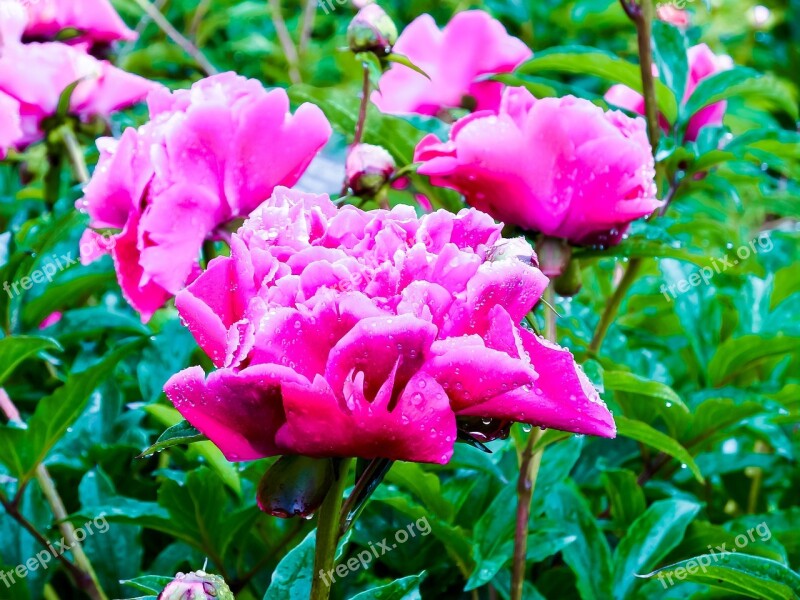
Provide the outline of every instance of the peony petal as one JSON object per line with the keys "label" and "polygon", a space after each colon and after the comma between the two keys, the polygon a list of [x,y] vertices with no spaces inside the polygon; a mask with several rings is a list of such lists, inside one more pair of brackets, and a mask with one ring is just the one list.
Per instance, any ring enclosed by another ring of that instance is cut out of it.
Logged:
{"label": "peony petal", "polygon": [[164,389],[167,396],[184,418],[220,448],[229,461],[252,460],[283,453],[283,449],[275,443],[275,434],[285,421],[281,388],[290,384],[309,385],[289,369],[274,365],[258,365],[239,371],[221,369],[210,374],[206,380],[201,367],[191,367],[171,377]]}

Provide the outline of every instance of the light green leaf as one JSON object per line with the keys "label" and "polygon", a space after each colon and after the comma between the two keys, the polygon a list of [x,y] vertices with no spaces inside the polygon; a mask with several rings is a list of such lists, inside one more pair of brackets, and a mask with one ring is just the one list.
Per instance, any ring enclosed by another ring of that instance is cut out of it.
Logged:
{"label": "light green leaf", "polygon": [[661,500],[653,504],[632,524],[614,552],[614,597],[621,600],[632,597],[632,593],[640,582],[636,579],[635,575],[648,571],[666,557],[669,552],[679,544],[689,524],[700,509],[700,505],[682,500]]}
{"label": "light green leaf", "polygon": [[[638,65],[628,62],[611,53],[593,48],[580,46],[553,47],[539,53],[516,69],[516,74],[531,75],[549,71],[554,71],[595,76],[615,84],[623,84],[641,93],[642,89],[641,72]],[[674,96],[668,87],[656,80],[656,99],[660,111],[671,124],[676,120],[678,113],[678,106]]]}
{"label": "light green leaf", "polygon": [[645,577],[657,577],[660,582],[678,583],[682,581],[702,583],[714,588],[720,589],[747,597],[768,600],[794,600],[800,596],[800,576],[785,565],[769,559],[745,554],[717,553],[711,555],[702,555],[679,562],[649,574]]}
{"label": "light green leaf", "polygon": [[656,449],[675,458],[688,467],[700,483],[704,482],[703,476],[693,458],[686,448],[670,437],[643,422],[632,420],[622,416],[616,416],[615,419],[619,435],[630,438]]}

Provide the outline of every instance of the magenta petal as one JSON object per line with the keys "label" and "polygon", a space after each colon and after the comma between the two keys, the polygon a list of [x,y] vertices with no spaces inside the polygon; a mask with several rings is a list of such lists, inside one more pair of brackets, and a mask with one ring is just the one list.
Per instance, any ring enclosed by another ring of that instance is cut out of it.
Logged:
{"label": "magenta petal", "polygon": [[436,335],[436,326],[407,314],[395,316],[377,317],[362,319],[339,342],[331,351],[325,378],[335,390],[341,390],[344,383],[353,373],[363,372],[366,376],[364,393],[368,399],[374,398],[391,373],[397,368],[396,387],[393,393],[393,400],[396,395],[424,362],[427,353]]}
{"label": "magenta petal", "polygon": [[[573,432],[612,438],[616,436],[616,427],[612,416],[596,390],[568,350],[550,342],[522,328],[520,332],[524,347],[538,375],[533,394],[524,394],[524,410],[526,418],[520,420]],[[526,405],[532,400],[530,410]]]}
{"label": "magenta petal", "polygon": [[426,373],[418,373],[410,380],[394,406],[390,406],[395,381],[393,375],[384,383],[374,401],[368,401],[363,394],[363,373],[348,380],[346,399],[340,400],[325,380],[320,377],[315,380],[312,387],[294,384],[284,385],[284,404],[286,412],[286,424],[277,434],[277,443],[295,453],[313,456],[353,456],[368,459],[379,458],[444,464],[450,460],[457,434],[455,416],[450,408],[447,396],[437,382]]}
{"label": "magenta petal", "polygon": [[424,367],[425,371],[433,376],[443,387],[450,398],[453,410],[458,414],[472,406],[480,404],[508,392],[524,387],[530,392],[537,377],[536,371],[527,362],[499,351],[487,348],[479,336],[470,336],[461,338],[451,338],[434,344],[431,357]]}
{"label": "magenta petal", "polygon": [[283,449],[275,444],[275,434],[285,421],[284,411],[281,401],[281,386],[292,384],[309,385],[289,368],[273,365],[259,365],[239,371],[223,369],[211,373],[206,380],[201,367],[191,367],[173,376],[165,385],[165,392],[170,400],[185,419],[218,446],[230,461],[252,460],[283,453]]}

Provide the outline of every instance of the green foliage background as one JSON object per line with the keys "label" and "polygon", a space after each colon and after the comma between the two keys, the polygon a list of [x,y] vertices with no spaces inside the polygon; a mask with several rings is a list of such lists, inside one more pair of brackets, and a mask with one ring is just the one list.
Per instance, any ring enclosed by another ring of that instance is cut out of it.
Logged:
{"label": "green foliage background", "polygon": [[[621,247],[582,252],[582,292],[558,303],[560,341],[572,349],[618,418],[619,439],[601,440],[547,431],[531,521],[527,599],[800,598],[800,474],[800,269],[798,265],[800,145],[797,132],[800,2],[765,2],[770,18],[759,26],[752,20],[753,1],[687,2],[695,23],[686,36],[753,69],[706,93],[730,96],[724,130],[711,130],[687,148],[665,139],[659,155],[667,178],[683,182],[665,218],[636,224]],[[274,519],[255,507],[255,487],[271,460],[232,465],[207,441],[137,459],[164,429],[181,420],[160,391],[168,376],[192,364],[208,364],[171,307],[143,326],[121,297],[109,258],[89,266],[74,266],[17,298],[0,293],[0,383],[20,408],[28,428],[0,425],[0,491],[48,538],[60,538],[56,522],[32,475],[44,459],[76,527],[103,515],[112,524],[109,533],[88,538],[84,547],[109,598],[152,597],[175,572],[202,568],[224,575],[241,599],[285,600],[308,597],[313,521]],[[461,444],[447,467],[397,463],[375,494],[341,551],[345,559],[425,516],[432,533],[411,540],[333,586],[334,598],[508,598],[520,429],[507,441],[491,443],[492,455]],[[381,3],[401,25],[428,11],[443,25],[455,11],[478,7],[491,11],[534,50],[536,59],[507,80],[529,86],[538,96],[571,93],[599,101],[607,86],[636,72],[635,32],[617,2],[609,0],[493,0],[482,2],[394,1]],[[12,282],[37,270],[54,255],[75,254],[87,218],[72,207],[81,192],[65,169],[55,203],[45,198],[46,148],[41,145],[0,166],[0,279]],[[215,67],[289,87],[288,67],[267,1],[167,0],[162,10],[172,24],[196,42]],[[317,10],[311,41],[299,64],[302,83],[291,86],[292,100],[318,102],[339,132],[324,153],[340,163],[355,120],[360,65],[344,47],[344,31],[355,10],[335,3],[333,13]],[[140,40],[115,48],[119,66],[178,88],[203,77],[193,60],[146,19],[134,0],[114,2],[129,25],[139,24]],[[426,119],[408,120],[371,114],[366,141],[386,145],[402,166],[410,162],[414,145],[428,130],[446,135],[446,126]],[[703,573],[666,589],[658,580],[636,577],[728,545],[763,522],[772,536],[759,536]],[[627,260],[639,257],[644,263],[600,352],[588,353],[588,343]],[[0,592],[1,599],[78,598],[63,570],[52,567]],[[9,515],[0,513],[0,569],[7,571],[33,557],[41,548]],[[768,240],[746,259],[672,299],[661,291],[755,240]],[[459,198],[416,179],[412,190],[395,193],[392,202],[413,202],[413,189],[429,193],[436,206],[458,207]],[[676,32],[657,28],[664,67],[680,73],[680,60],[670,50]],[[338,174],[329,167],[313,171],[304,184],[334,192]],[[299,31],[303,5],[284,1],[283,12],[290,32]],[[142,108],[114,117],[112,132],[147,119]],[[621,58],[597,77],[605,56],[579,54],[576,45],[608,51]],[[92,134],[81,133],[88,163],[97,161]],[[65,314],[58,324],[40,331],[40,321],[56,310]],[[730,142],[724,153],[716,150],[720,138]]]}

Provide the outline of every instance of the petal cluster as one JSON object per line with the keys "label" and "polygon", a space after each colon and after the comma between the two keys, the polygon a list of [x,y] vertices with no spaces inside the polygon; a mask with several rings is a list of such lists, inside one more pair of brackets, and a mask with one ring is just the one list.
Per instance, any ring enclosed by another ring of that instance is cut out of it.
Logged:
{"label": "petal cluster", "polygon": [[498,114],[487,111],[475,113],[460,120],[453,126],[449,141],[443,142],[431,134],[419,142],[414,159],[422,163],[419,172],[430,176],[434,184],[452,188],[464,194],[469,204],[506,223],[571,241],[576,244],[613,244],[618,242],[630,221],[649,214],[662,204],[656,198],[654,163],[643,120],[629,118],[618,111],[606,112],[588,101],[572,97],[536,99],[525,88],[506,88]]}
{"label": "petal cluster", "polygon": [[139,128],[126,130],[119,141],[104,137],[97,142],[102,155],[94,175],[77,206],[91,215],[90,227],[121,229],[111,250],[123,294],[146,320],[199,272],[198,260],[203,241],[214,238],[218,229],[238,218],[244,217],[270,196],[275,186],[295,184],[332,132],[320,108],[305,103],[292,115],[286,91],[279,89],[268,91],[257,81],[227,73],[201,80],[190,89],[173,92],[159,89],[148,97],[151,120]]}
{"label": "petal cluster", "polygon": [[[685,92],[682,100],[683,104],[689,99],[701,81],[719,72],[731,69],[733,65],[732,59],[725,55],[715,55],[706,44],[699,44],[688,49],[687,54],[689,70]],[[684,137],[686,141],[695,141],[703,127],[722,125],[723,119],[727,106],[727,101],[721,101],[705,107],[693,115],[689,120]],[[629,87],[620,84],[610,87],[604,98],[611,104],[644,115],[645,109],[643,96]],[[668,124],[662,116],[661,123],[663,129],[668,130]],[[657,72],[654,65],[654,74]]]}
{"label": "petal cluster", "polygon": [[379,91],[373,92],[372,101],[384,112],[435,115],[442,110],[461,107],[465,102],[465,97],[473,97],[466,104],[473,105],[479,110],[495,110],[499,104],[502,86],[499,82],[481,81],[481,77],[488,74],[510,72],[533,54],[522,41],[508,34],[502,24],[483,11],[473,10],[459,13],[440,31],[431,15],[424,14],[413,21],[404,29],[394,47],[394,52],[406,56],[426,73],[429,78],[405,66],[395,65],[380,78]]}
{"label": "petal cluster", "polygon": [[95,42],[109,42],[117,40],[136,40],[136,33],[128,28],[108,0],[25,0],[25,5],[30,19],[25,30],[25,35],[36,38],[53,38],[62,30],[73,29],[78,31],[81,40]]}
{"label": "petal cluster", "polygon": [[408,206],[365,212],[353,206],[338,208],[325,196],[314,196],[279,187],[232,238],[231,256],[214,259],[205,272],[175,298],[182,319],[218,369],[206,376],[199,366],[175,374],[164,387],[169,398],[186,419],[217,444],[230,460],[249,460],[271,455],[348,456],[441,463],[449,461],[459,430],[481,420],[514,421],[603,436],[616,434],[612,417],[568,350],[547,342],[519,324],[548,283],[528,245],[506,257],[499,227],[489,216],[469,208],[456,215],[441,211],[420,217]]}
{"label": "petal cluster", "polygon": [[82,45],[69,45],[56,42],[23,43],[21,37],[29,18],[20,5],[9,3],[4,6],[0,26],[0,133],[0,157],[4,156],[9,148],[21,149],[43,138],[44,121],[56,112],[62,94],[72,85],[77,83],[70,96],[69,113],[83,120],[107,115],[144,99],[148,92],[159,87],[156,83],[118,69],[105,60],[99,60],[87,53]]}

